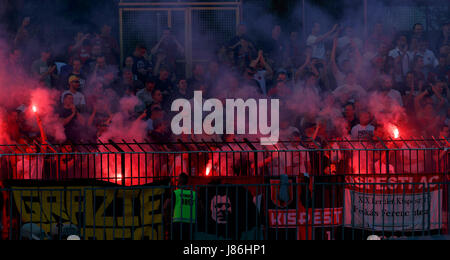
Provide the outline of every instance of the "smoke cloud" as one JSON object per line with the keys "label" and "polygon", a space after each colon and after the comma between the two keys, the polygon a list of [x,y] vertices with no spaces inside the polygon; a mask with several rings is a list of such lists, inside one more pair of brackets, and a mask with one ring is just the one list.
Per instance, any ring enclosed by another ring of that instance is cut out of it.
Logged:
{"label": "smoke cloud", "polygon": [[[320,90],[308,86],[308,73],[302,73],[296,78],[297,67],[305,62],[307,49],[305,42],[315,22],[321,22],[321,34],[328,32],[335,23],[339,25],[339,34],[335,37],[342,38],[351,34],[365,65],[370,67],[379,50],[364,44],[374,31],[373,25],[384,16],[384,11],[390,6],[383,1],[370,1],[371,24],[370,28],[364,28],[363,6],[360,1],[348,0],[334,4],[341,8],[333,14],[307,1],[306,11],[300,3],[290,5],[292,17],[285,19],[281,19],[260,4],[246,3],[243,24],[247,25],[249,49],[247,59],[249,63],[257,58],[259,50],[263,50],[264,56],[273,69],[272,76],[266,81],[276,87],[280,69],[284,69],[288,75],[285,83],[291,89],[287,92],[281,87],[277,94],[281,99],[281,114],[293,116],[292,125],[299,117],[311,121],[324,123],[328,132],[335,132],[335,136],[343,137],[348,134],[349,127],[342,111],[343,105],[332,92],[339,84],[331,81],[329,88]],[[20,107],[30,128],[36,129],[36,123],[30,108],[33,104],[38,107],[45,129],[52,141],[63,142],[66,138],[63,124],[56,108],[60,105],[59,91],[47,88],[29,73],[30,62],[24,58],[31,56],[37,60],[42,47],[50,45],[54,51],[54,60],[67,60],[64,54],[77,32],[97,32],[102,24],[117,24],[117,17],[113,6],[106,11],[100,3],[78,7],[85,8],[81,20],[68,17],[76,10],[72,4],[51,2],[52,9],[45,10],[38,16],[31,17],[30,33],[35,37],[28,39],[27,46],[21,54],[24,66],[19,66],[14,63],[15,47],[18,47],[14,37],[0,40],[0,60],[3,61],[0,68],[0,91],[7,94],[0,96],[0,126],[3,130],[0,138],[7,141],[13,139],[5,128],[9,121],[8,114]],[[412,121],[404,107],[393,102],[380,92],[380,86],[374,83],[377,77],[392,71],[375,72],[365,68],[356,73],[357,82],[367,95],[356,104],[357,108],[369,111],[379,126],[396,125],[410,126]],[[100,136],[101,141],[144,140],[148,134],[146,121],[136,121],[135,107],[140,104],[137,97],[116,98],[108,94],[103,96],[105,105],[113,108],[111,122],[107,131]],[[206,21],[209,28],[205,29],[201,15],[198,21],[194,21],[195,50],[201,50],[201,55],[209,60],[216,59],[225,64],[243,53],[227,51],[229,40],[218,36],[223,34],[234,35],[236,30],[223,22],[223,17],[218,15]],[[209,97],[223,100],[227,98],[262,98],[266,95],[241,78],[248,66],[237,66],[230,68],[221,67],[212,84],[204,87]],[[292,57],[280,57],[281,64],[269,59],[267,43],[271,39],[275,25],[281,25],[283,41],[289,42],[289,33],[300,32],[298,47],[301,53],[300,64],[292,65],[285,62]],[[345,63],[349,62],[355,72],[356,57],[354,52],[347,53],[346,47],[344,43],[338,49],[337,66],[346,75]],[[396,33],[403,29],[391,24],[382,28],[387,42],[392,47]],[[132,29],[133,33],[145,36],[148,16],[138,14],[136,24],[143,24]],[[327,62],[318,70],[321,75],[332,75],[331,63]],[[26,3],[19,16],[26,17],[37,3]],[[329,60],[333,36],[324,42],[326,60]],[[85,93],[95,92],[95,84],[90,84]],[[208,76],[211,69],[210,64],[203,64]],[[294,26],[287,26],[283,20],[295,21]],[[146,42],[149,52],[156,43]],[[112,13],[114,18],[106,18],[108,13]],[[98,82],[94,77],[87,82]],[[44,21],[43,26],[38,26],[39,21]],[[308,13],[306,18],[300,17],[304,13]],[[67,33],[56,28],[63,27]],[[207,30],[214,29],[217,35]]]}

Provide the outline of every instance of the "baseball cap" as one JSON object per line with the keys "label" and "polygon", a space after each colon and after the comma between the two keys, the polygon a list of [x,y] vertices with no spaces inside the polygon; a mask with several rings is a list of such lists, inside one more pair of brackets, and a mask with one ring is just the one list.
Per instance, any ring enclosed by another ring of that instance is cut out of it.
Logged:
{"label": "baseball cap", "polygon": [[74,75],[70,76],[68,81],[70,82],[68,83],[72,83],[74,81],[78,81],[81,79],[77,76]]}

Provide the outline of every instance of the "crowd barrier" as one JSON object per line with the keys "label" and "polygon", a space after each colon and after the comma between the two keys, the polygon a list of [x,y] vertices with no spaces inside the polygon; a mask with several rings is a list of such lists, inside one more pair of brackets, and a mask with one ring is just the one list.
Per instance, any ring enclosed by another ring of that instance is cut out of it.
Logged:
{"label": "crowd barrier", "polygon": [[281,142],[276,145],[267,147],[247,140],[240,142],[182,142],[161,144],[149,143],[115,143],[111,141],[107,143],[72,145],[58,145],[45,144],[0,146],[0,172],[2,180],[55,180],[59,181],[76,180],[94,180],[105,181],[126,186],[132,186],[150,184],[185,173],[194,177],[221,177],[278,176],[285,174],[293,177],[308,173],[312,176],[386,174],[397,174],[446,173],[448,169],[448,140],[382,140],[366,142],[354,141],[332,141],[319,144],[314,141],[303,141]]}
{"label": "crowd barrier", "polygon": [[[2,197],[2,238],[11,240],[36,238],[60,239],[72,232],[87,240],[138,239],[171,240],[182,239],[201,240],[231,239],[236,240],[350,240],[365,239],[371,235],[396,239],[448,235],[449,206],[448,183],[448,139],[434,139],[428,140],[390,140],[360,141],[338,140],[321,142],[300,140],[281,142],[274,146],[264,147],[248,140],[231,142],[201,141],[166,143],[113,142],[92,144],[55,145],[51,144],[0,145],[0,171],[3,184]],[[186,173],[190,179],[187,190],[196,191],[195,221],[190,226],[173,222],[174,194],[176,179],[181,173]]]}
{"label": "crowd barrier", "polygon": [[[449,210],[448,180],[434,176],[423,175],[421,183],[399,181],[397,177],[390,177],[391,183],[375,183],[362,183],[355,179],[329,179],[327,183],[311,178],[289,178],[285,175],[280,178],[218,179],[209,184],[202,178],[191,179],[189,185],[177,188],[197,195],[190,209],[188,223],[181,225],[174,220],[175,186],[151,186],[129,187],[113,186],[107,183],[38,183],[11,182],[8,188],[2,189],[2,240],[27,240],[31,239],[54,240],[65,239],[72,234],[86,240],[265,240],[363,240],[372,235],[388,239],[413,239],[428,236],[448,236]],[[246,182],[253,184],[234,184]]]}

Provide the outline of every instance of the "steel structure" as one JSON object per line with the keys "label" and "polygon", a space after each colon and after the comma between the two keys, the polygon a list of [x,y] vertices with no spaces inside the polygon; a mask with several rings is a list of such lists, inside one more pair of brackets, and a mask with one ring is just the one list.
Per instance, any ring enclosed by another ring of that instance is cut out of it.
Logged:
{"label": "steel structure", "polygon": [[[409,238],[448,235],[449,210],[448,139],[426,139],[353,141],[349,140],[318,141],[312,140],[283,141],[272,147],[259,146],[259,142],[247,140],[230,142],[187,140],[169,143],[99,141],[95,144],[56,145],[50,144],[1,145],[1,169],[5,187],[1,193],[3,239],[31,239],[29,228],[42,230],[48,235],[42,238],[64,239],[64,228],[74,228],[83,239],[151,239],[166,240],[177,239],[178,234],[171,219],[173,204],[174,177],[184,172],[191,176],[193,183],[181,188],[198,192],[199,200],[195,209],[197,218],[187,239],[282,240],[332,240],[365,239],[370,235],[392,238]],[[226,217],[227,207],[231,207],[234,221],[209,224],[212,216]],[[229,197],[228,202],[217,208],[221,213],[211,211],[214,199]]]}
{"label": "steel structure", "polygon": [[197,177],[279,176],[285,174],[292,176],[301,176],[306,173],[312,176],[336,176],[379,174],[414,174],[435,173],[446,174],[448,170],[448,139],[434,139],[408,140],[383,140],[361,141],[339,140],[318,142],[311,140],[283,141],[274,146],[261,146],[258,142],[247,140],[230,142],[198,140],[182,141],[168,143],[134,142],[112,142],[103,142],[99,140],[97,144],[77,144],[64,146],[52,144],[0,145],[1,161],[0,171],[4,179],[27,180],[71,180],[76,179],[109,181],[126,186],[144,185],[158,180],[176,177],[182,173]]}
{"label": "steel structure", "polygon": [[191,77],[192,65],[205,62],[209,60],[208,53],[204,53],[204,47],[209,43],[226,42],[236,35],[236,29],[241,20],[242,12],[242,4],[241,0],[218,1],[185,1],[181,2],[173,1],[156,2],[150,1],[121,0],[119,4],[120,37],[121,47],[121,60],[124,60],[124,56],[130,54],[137,43],[145,43],[149,49],[156,45],[162,34],[164,29],[171,28],[173,33],[179,42],[184,45],[185,53],[177,58],[177,74],[183,74],[187,77]]}
{"label": "steel structure", "polygon": [[[304,179],[301,183],[291,182],[285,185],[278,183],[250,185],[202,185],[181,187],[183,189],[197,192],[199,198],[195,210],[195,220],[185,227],[189,231],[183,240],[215,240],[220,239],[245,240],[364,240],[373,234],[386,239],[418,239],[428,236],[448,236],[448,211],[449,207],[448,192],[448,182],[398,184],[399,192],[393,193],[389,184],[383,183],[352,184],[348,183],[307,183]],[[68,188],[54,187],[26,187],[14,186],[10,189],[0,189],[2,201],[2,239],[7,240],[66,239],[68,235],[75,234],[86,240],[174,240],[180,236],[172,220],[174,203],[173,186],[153,186],[128,188],[120,187],[101,187],[85,184],[85,186]],[[381,216],[365,215],[357,209],[363,204],[377,198],[372,192],[375,186],[380,186],[385,202],[379,205],[374,203],[362,206],[366,212],[384,212]],[[287,204],[276,203],[276,196],[283,187],[290,192],[291,198]],[[217,196],[228,196],[228,202],[214,213],[213,202]],[[352,192],[357,186],[368,191],[361,193],[361,200],[352,200]],[[411,206],[389,203],[392,201],[418,201]],[[211,224],[211,216],[221,216],[222,222]],[[417,191],[412,195],[408,193],[408,185]]]}

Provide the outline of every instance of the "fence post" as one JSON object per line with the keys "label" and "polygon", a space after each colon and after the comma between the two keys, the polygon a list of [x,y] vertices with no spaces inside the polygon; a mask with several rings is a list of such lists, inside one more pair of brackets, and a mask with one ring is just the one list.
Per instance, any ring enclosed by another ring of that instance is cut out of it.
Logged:
{"label": "fence post", "polygon": [[[120,148],[120,146],[115,143],[111,140],[109,140],[109,141],[113,147],[119,151],[121,155],[121,166],[122,182],[122,186],[126,186],[126,180],[125,167],[126,169],[125,162],[125,151],[122,151],[124,150]],[[117,172],[115,172],[115,177],[117,181]]]}

